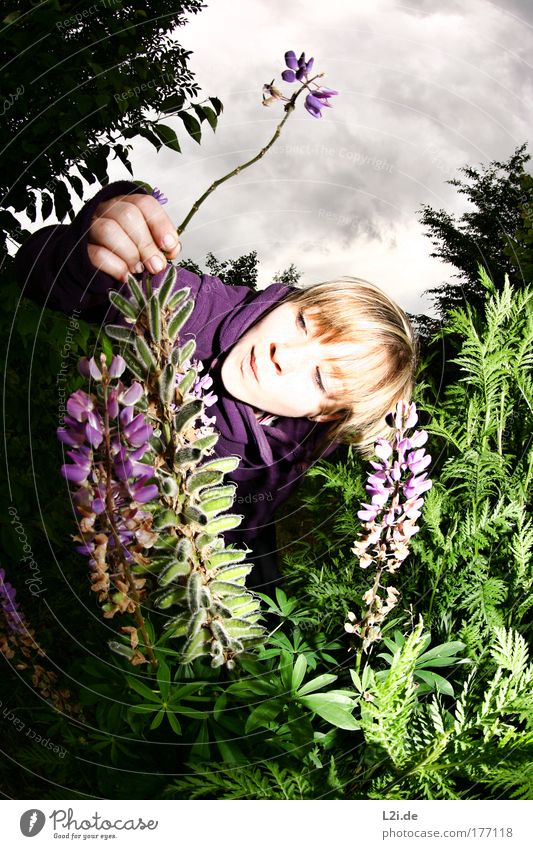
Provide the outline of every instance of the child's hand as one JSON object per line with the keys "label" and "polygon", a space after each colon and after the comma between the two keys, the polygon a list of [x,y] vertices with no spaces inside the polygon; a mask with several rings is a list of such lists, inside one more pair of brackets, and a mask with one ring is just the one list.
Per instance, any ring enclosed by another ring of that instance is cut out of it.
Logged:
{"label": "child's hand", "polygon": [[[119,195],[98,205],[89,231],[88,252],[91,263],[97,268],[118,280],[123,281],[128,272],[138,273],[142,271],[141,262],[152,274],[162,270],[168,259],[174,259],[181,252],[181,245],[178,240],[175,227],[154,196],[139,193],[130,195]],[[173,241],[173,245],[164,243],[167,234]]]}

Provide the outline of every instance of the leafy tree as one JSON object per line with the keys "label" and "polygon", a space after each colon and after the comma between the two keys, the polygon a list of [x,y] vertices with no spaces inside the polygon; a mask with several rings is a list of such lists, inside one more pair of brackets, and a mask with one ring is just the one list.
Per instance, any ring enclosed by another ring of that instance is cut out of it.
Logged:
{"label": "leafy tree", "polygon": [[435,249],[431,255],[455,266],[458,270],[458,282],[451,282],[427,291],[432,294],[441,319],[452,309],[462,306],[467,302],[479,310],[487,295],[479,283],[479,263],[483,264],[496,287],[501,287],[506,274],[513,285],[523,285],[522,265],[516,248],[531,249],[523,239],[516,245],[516,235],[522,224],[521,210],[524,204],[531,202],[532,193],[531,184],[524,184],[525,165],[530,158],[525,143],[518,147],[506,162],[493,161],[479,170],[468,165],[459,169],[465,176],[465,180],[455,178],[447,181],[468,198],[474,207],[457,218],[443,209],[437,210],[423,204],[420,221],[426,227]]}
{"label": "leafy tree", "polygon": [[175,130],[158,121],[163,113],[179,117],[188,133],[200,143],[202,121],[215,128],[222,103],[211,97],[209,105],[187,102],[199,90],[187,65],[190,54],[172,37],[177,27],[184,26],[187,14],[196,14],[202,7],[201,0],[156,0],[148,7],[140,0],[104,0],[84,9],[79,2],[46,0],[28,10],[25,0],[10,0],[4,7],[0,54],[3,71],[3,119],[0,129],[2,164],[0,225],[15,243],[21,243],[27,235],[8,208],[36,220],[37,204],[44,220],[54,213],[60,221],[73,214],[70,189],[83,199],[84,182],[107,184],[107,162],[111,153],[131,171],[128,140],[141,135],[159,150],[164,145],[179,153],[180,147]]}
{"label": "leafy tree", "polygon": [[510,257],[519,269],[522,279],[526,284],[533,282],[533,177],[525,172],[520,178],[520,182],[523,193],[523,203],[518,207],[522,221],[509,243],[504,249],[504,254]]}
{"label": "leafy tree", "polygon": [[257,291],[258,262],[257,251],[253,251],[234,260],[219,261],[210,251],[206,257],[206,264],[211,274],[218,277],[225,283],[229,285],[245,285],[254,291]]}
{"label": "leafy tree", "polygon": [[301,273],[292,262],[288,268],[276,273],[273,278],[273,282],[282,283],[286,285],[296,287],[301,277]]}

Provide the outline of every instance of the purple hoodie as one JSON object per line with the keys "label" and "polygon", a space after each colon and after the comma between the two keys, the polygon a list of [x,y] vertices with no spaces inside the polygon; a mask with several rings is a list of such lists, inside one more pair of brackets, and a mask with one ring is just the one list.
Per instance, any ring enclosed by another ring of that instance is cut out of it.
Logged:
{"label": "purple hoodie", "polygon": [[[207,415],[215,417],[220,437],[215,447],[215,456],[239,455],[242,459],[238,468],[224,479],[238,485],[233,511],[244,516],[240,527],[224,534],[226,541],[248,546],[256,555],[254,569],[247,583],[251,587],[261,587],[278,578],[275,550],[274,512],[294,491],[306,469],[318,458],[316,447],[323,438],[328,425],[299,418],[278,416],[271,425],[259,424],[250,405],[235,399],[225,390],[220,377],[220,368],[225,354],[250,326],[291,291],[285,284],[273,284],[260,292],[254,292],[247,287],[225,285],[219,278],[207,275],[200,276],[178,267],[176,288],[189,287],[196,307],[180,335],[181,344],[193,335],[197,342],[195,355],[204,365],[203,375],[209,373],[213,379],[213,390],[219,400],[207,409]],[[45,226],[32,235],[18,251],[15,262],[17,277],[24,294],[42,305],[68,313],[79,309],[81,319],[99,324],[119,323],[123,318],[110,303],[108,297],[109,288],[120,289],[119,282],[91,265],[87,250],[88,234],[92,216],[99,203],[118,195],[144,192],[130,181],[118,181],[103,188],[84,206],[71,224]],[[329,456],[339,444],[332,442],[320,456]]]}

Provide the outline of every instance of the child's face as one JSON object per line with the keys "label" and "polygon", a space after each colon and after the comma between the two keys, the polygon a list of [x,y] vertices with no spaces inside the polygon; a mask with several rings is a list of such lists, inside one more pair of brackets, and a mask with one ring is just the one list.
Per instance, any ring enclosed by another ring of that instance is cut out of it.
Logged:
{"label": "child's face", "polygon": [[[324,358],[333,354],[333,345],[325,345],[314,339],[313,311],[307,308],[303,314],[303,327],[300,304],[285,302],[276,307],[254,325],[232,346],[224,360],[221,371],[222,382],[227,390],[233,397],[261,410],[277,415],[295,417],[318,416],[325,407],[329,407],[330,412],[318,420],[333,418],[334,402],[329,400],[316,379],[320,379],[326,391],[332,392],[339,388],[338,383],[328,375],[328,365]],[[335,346],[337,355],[342,355],[341,346]],[[253,354],[255,374],[250,362]]]}

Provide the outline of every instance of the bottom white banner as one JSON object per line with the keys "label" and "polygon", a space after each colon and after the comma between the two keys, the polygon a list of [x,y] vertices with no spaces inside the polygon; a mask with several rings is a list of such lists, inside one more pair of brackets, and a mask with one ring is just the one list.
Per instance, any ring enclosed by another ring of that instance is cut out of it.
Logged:
{"label": "bottom white banner", "polygon": [[531,801],[408,801],[385,803],[381,801],[253,801],[71,800],[63,801],[3,801],[2,814],[2,844],[7,847],[28,846],[28,841],[35,838],[34,848],[57,846],[64,842],[102,845],[102,840],[113,846],[176,847],[193,841],[197,846],[214,845],[218,849],[284,849],[295,846],[349,849],[366,845],[374,846],[456,847],[496,846],[511,849],[530,849],[533,845],[530,821],[533,813]]}

